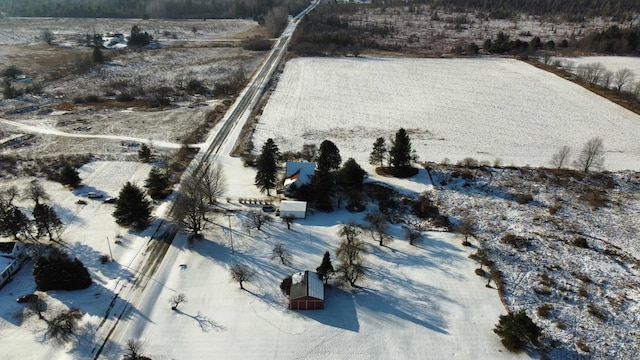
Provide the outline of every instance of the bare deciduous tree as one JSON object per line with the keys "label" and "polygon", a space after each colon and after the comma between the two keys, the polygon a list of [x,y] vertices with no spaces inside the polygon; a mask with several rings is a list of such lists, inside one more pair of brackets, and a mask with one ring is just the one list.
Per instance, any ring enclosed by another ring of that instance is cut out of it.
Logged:
{"label": "bare deciduous tree", "polygon": [[274,246],[274,247],[272,251],[272,255],[271,259],[273,260],[274,259],[279,258],[282,264],[284,265],[288,265],[290,264],[292,260],[292,256],[290,252],[285,248],[285,244],[283,243],[279,243]]}
{"label": "bare deciduous tree", "polygon": [[193,176],[198,182],[209,204],[215,203],[217,198],[223,195],[226,189],[226,182],[224,176],[222,165],[213,166],[213,163],[207,162],[195,170]]}
{"label": "bare deciduous tree", "polygon": [[270,215],[257,211],[249,211],[244,219],[243,224],[244,228],[249,230],[254,228],[260,231],[261,227],[266,223],[270,222],[274,219]]}
{"label": "bare deciduous tree", "polygon": [[182,182],[170,213],[171,220],[182,228],[182,229],[191,233],[193,237],[198,237],[205,227],[206,223],[206,215],[207,209],[206,200],[206,192],[201,184],[195,176],[194,178],[194,173],[190,173]]}
{"label": "bare deciduous tree", "polygon": [[464,238],[463,245],[467,246],[471,245],[467,238],[470,236],[475,236],[476,230],[476,226],[475,221],[471,217],[465,216],[460,221],[455,227],[455,232],[465,237]]}
{"label": "bare deciduous tree", "polygon": [[554,154],[552,158],[551,163],[556,169],[561,169],[568,162],[571,149],[569,146],[563,146],[558,152]]}
{"label": "bare deciduous tree", "polygon": [[375,241],[378,241],[380,246],[385,246],[383,245],[389,242],[393,240],[392,239],[388,232],[388,220],[386,216],[379,211],[369,212],[365,217],[365,219],[369,224],[367,229],[371,236]]}
{"label": "bare deciduous tree", "polygon": [[172,310],[176,310],[180,303],[184,303],[188,302],[185,294],[184,293],[180,293],[180,294],[173,295],[169,300],[170,305],[171,303],[171,308]]}
{"label": "bare deciduous tree", "polygon": [[37,181],[32,181],[24,192],[23,196],[26,199],[33,201],[36,205],[40,205],[42,201],[46,200],[50,200],[50,198],[41,184]]}
{"label": "bare deciduous tree", "polygon": [[291,215],[286,215],[281,217],[282,221],[287,224],[287,229],[290,229],[294,219],[295,218]]}
{"label": "bare deciduous tree", "polygon": [[143,344],[140,340],[132,339],[128,339],[125,346],[125,351],[124,355],[125,359],[130,360],[141,360],[145,357],[142,354]]}
{"label": "bare deciduous tree", "polygon": [[602,78],[601,83],[603,87],[608,88],[611,86],[611,83],[613,79],[614,74],[610,71],[604,71],[603,75],[602,73]]}
{"label": "bare deciduous tree", "polygon": [[70,308],[70,309],[62,311],[55,316],[51,321],[48,321],[48,326],[47,335],[51,338],[55,339],[60,342],[66,342],[70,340],[72,335],[73,335],[78,322],[83,316],[82,312],[76,308]]}
{"label": "bare deciduous tree", "polygon": [[592,169],[601,169],[604,163],[604,152],[603,141],[601,137],[596,137],[589,140],[584,146],[574,164],[578,168],[584,171],[585,173]]}
{"label": "bare deciduous tree", "polygon": [[622,90],[623,87],[633,80],[634,76],[634,73],[629,69],[625,68],[625,69],[618,70],[615,74],[614,79],[614,85],[615,83],[617,93],[620,94]]}
{"label": "bare deciduous tree", "polygon": [[343,237],[343,240],[336,251],[336,256],[340,261],[336,269],[339,280],[347,282],[352,286],[355,286],[356,281],[362,277],[365,273],[360,254],[364,249],[364,244],[359,238],[360,232],[354,223],[344,224],[339,234]]}
{"label": "bare deciduous tree", "polygon": [[243,284],[246,281],[250,281],[253,276],[254,276],[255,272],[246,266],[241,264],[235,264],[230,267],[231,279],[239,283],[241,289],[244,289]]}
{"label": "bare deciduous tree", "polygon": [[405,236],[409,241],[409,245],[414,245],[421,236],[420,232],[412,228],[408,227],[406,227],[404,231]]}

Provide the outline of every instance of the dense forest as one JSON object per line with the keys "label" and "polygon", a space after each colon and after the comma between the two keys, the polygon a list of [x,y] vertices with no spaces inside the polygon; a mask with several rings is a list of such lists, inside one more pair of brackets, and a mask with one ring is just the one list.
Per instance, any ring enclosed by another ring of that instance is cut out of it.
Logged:
{"label": "dense forest", "polygon": [[1,0],[0,5],[0,11],[9,16],[42,17],[75,17],[98,18],[104,17],[115,18],[168,18],[175,19],[198,18],[252,18],[256,20],[261,20],[271,8],[282,6],[287,7],[292,14],[297,13],[308,6],[308,1],[304,0]]}

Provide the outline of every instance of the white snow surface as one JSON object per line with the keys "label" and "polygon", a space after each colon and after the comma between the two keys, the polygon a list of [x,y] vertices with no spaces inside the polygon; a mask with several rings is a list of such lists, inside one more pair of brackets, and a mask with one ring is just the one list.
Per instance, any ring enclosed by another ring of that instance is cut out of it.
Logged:
{"label": "white snow surface", "polygon": [[260,144],[272,137],[282,151],[300,151],[305,143],[319,143],[326,139],[333,141],[340,150],[343,158],[354,157],[360,163],[367,163],[372,145],[377,137],[391,138],[400,127],[406,128],[421,161],[441,161],[445,158],[455,163],[469,156],[490,163],[499,158],[504,165],[548,166],[553,155],[563,146],[570,146],[575,156],[588,139],[598,136],[604,139],[606,169],[613,170],[640,168],[640,149],[634,135],[640,131],[639,116],[573,83],[517,60],[489,58],[457,59],[356,58],[300,58],[289,60],[256,129],[255,143]]}

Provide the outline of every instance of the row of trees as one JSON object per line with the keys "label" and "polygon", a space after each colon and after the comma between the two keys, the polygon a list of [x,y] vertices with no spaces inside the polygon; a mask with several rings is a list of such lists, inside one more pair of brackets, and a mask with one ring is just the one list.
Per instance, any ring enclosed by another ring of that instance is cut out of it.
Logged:
{"label": "row of trees", "polygon": [[[598,137],[594,137],[585,143],[578,156],[573,163],[575,167],[586,173],[592,170],[599,170],[603,168],[604,160],[604,147],[602,138]],[[568,146],[563,146],[558,152],[553,155],[551,163],[555,168],[560,169],[568,165],[571,152],[571,148]]]}
{"label": "row of trees", "polygon": [[173,19],[216,18],[252,18],[262,22],[270,10],[279,7],[284,7],[293,13],[298,13],[307,6],[308,2],[300,0],[268,0],[264,1],[250,0],[241,1],[205,0],[69,0],[62,1],[58,0],[51,1],[30,0],[5,0],[0,3],[0,12],[4,12],[11,16],[68,17],[111,18],[169,18]]}
{"label": "row of trees", "polygon": [[385,138],[381,137],[377,138],[373,145],[373,149],[369,157],[369,161],[371,165],[378,165],[383,168],[384,160],[387,160],[388,166],[398,172],[411,166],[411,162],[417,160],[417,156],[412,148],[411,141],[405,129],[401,127],[396,133],[394,138],[390,141],[392,146],[388,147]]}

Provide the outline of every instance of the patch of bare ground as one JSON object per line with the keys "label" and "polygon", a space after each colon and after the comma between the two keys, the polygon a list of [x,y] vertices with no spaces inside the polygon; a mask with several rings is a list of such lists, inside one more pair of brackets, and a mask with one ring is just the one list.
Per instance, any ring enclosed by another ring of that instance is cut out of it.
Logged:
{"label": "patch of bare ground", "polygon": [[[556,169],[476,166],[472,167],[429,164],[428,168],[436,186],[437,200],[443,213],[454,218],[472,218],[475,222],[475,238],[482,253],[474,258],[482,264],[491,266],[491,276],[508,311],[525,310],[543,330],[542,351],[551,358],[572,357],[575,342],[580,341],[589,346],[591,355],[599,357],[636,358],[640,344],[636,336],[629,336],[628,330],[637,328],[639,322],[633,313],[640,295],[640,246],[637,241],[640,225],[637,220],[640,209],[640,173],[628,171],[622,172],[585,173],[566,169]],[[613,350],[608,344],[622,344]]]}
{"label": "patch of bare ground", "polygon": [[[16,67],[24,74],[25,80],[12,83],[23,94],[14,99],[0,101],[1,117],[36,130],[31,131],[7,124],[0,125],[3,139],[21,135],[26,131],[29,135],[2,145],[0,153],[23,160],[63,154],[90,154],[99,159],[135,159],[140,141],[120,140],[119,137],[143,139],[151,145],[157,156],[168,158],[174,150],[153,143],[193,144],[203,141],[207,133],[223,116],[231,100],[241,89],[263,59],[266,52],[245,50],[241,45],[245,38],[264,34],[265,30],[252,21],[228,20],[145,21],[109,19],[97,23],[83,19],[41,19],[40,25],[49,29],[57,36],[53,46],[38,43],[37,20],[12,18],[0,23],[0,30],[9,25],[12,32],[0,35],[0,57],[3,65]],[[164,46],[154,50],[102,50],[107,60],[103,63],[93,63],[91,56],[92,49],[81,44],[87,32],[127,32],[134,24],[151,33]]]}

